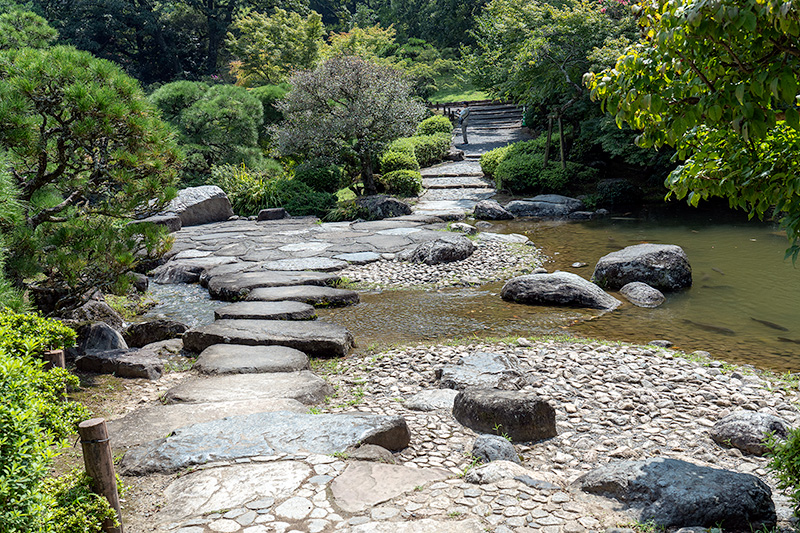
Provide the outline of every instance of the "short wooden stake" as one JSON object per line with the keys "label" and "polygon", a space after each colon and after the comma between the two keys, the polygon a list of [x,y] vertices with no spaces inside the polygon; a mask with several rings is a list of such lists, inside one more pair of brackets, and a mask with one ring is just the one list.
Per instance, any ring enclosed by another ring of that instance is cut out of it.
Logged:
{"label": "short wooden stake", "polygon": [[120,525],[116,528],[109,519],[103,525],[103,530],[108,533],[123,533],[121,511],[112,454],[105,420],[100,417],[84,421],[79,424],[79,432],[83,453],[86,472],[91,479],[93,491],[107,499],[116,512]]}
{"label": "short wooden stake", "polygon": [[58,349],[60,350],[51,350],[44,353],[45,367],[46,370],[49,370],[55,367],[66,368],[65,357],[64,350]]}

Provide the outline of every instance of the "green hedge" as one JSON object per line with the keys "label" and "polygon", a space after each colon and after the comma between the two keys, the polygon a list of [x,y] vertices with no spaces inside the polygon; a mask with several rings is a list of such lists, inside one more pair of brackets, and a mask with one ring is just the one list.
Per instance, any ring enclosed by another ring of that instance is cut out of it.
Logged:
{"label": "green hedge", "polygon": [[420,136],[423,135],[431,135],[439,133],[443,133],[451,135],[453,130],[453,126],[449,118],[441,115],[434,115],[422,121],[419,125],[416,131],[416,135]]}
{"label": "green hedge", "polygon": [[385,151],[402,152],[415,156],[414,143],[410,137],[402,137],[404,138],[399,138],[391,142]]}
{"label": "green hedge", "polygon": [[412,170],[397,170],[381,176],[379,181],[389,193],[399,196],[405,197],[418,195],[422,189],[422,178],[420,172]]}
{"label": "green hedge", "polygon": [[481,155],[480,159],[480,163],[482,171],[485,175],[491,178],[494,178],[498,164],[505,158],[510,146],[504,146],[502,147],[496,148]]}
{"label": "green hedge", "polygon": [[380,169],[383,174],[399,170],[407,170],[418,171],[420,167],[418,162],[413,152],[411,153],[400,151],[387,151],[382,154],[379,161],[380,163]]}
{"label": "green hedge", "polygon": [[343,173],[340,167],[336,165],[317,160],[312,160],[303,163],[297,166],[294,171],[294,178],[299,181],[309,186],[312,190],[330,193],[335,193],[341,188]]}
{"label": "green hedge", "polygon": [[431,135],[423,135],[411,137],[411,142],[413,143],[415,156],[420,167],[426,167],[442,160],[449,151],[451,146],[451,138],[449,134],[438,133]]}

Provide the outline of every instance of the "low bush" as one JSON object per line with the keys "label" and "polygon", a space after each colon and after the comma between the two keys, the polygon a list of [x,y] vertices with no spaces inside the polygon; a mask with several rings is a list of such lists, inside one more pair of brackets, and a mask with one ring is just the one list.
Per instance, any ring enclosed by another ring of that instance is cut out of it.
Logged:
{"label": "low bush", "polygon": [[313,190],[305,184],[296,180],[291,180],[281,179],[277,181],[278,204],[268,207],[284,207],[289,214],[296,216],[307,216],[311,215],[315,216],[324,217],[336,204],[336,199],[335,195],[329,193]]}
{"label": "low bush", "polygon": [[793,503],[795,515],[800,515],[800,427],[789,431],[788,435],[786,440],[780,440],[771,435],[767,440],[767,445],[770,450],[768,467],[778,480],[778,488],[786,494]]}
{"label": "low bush", "polygon": [[399,196],[405,197],[418,195],[422,189],[422,179],[421,175],[418,171],[410,170],[398,170],[382,175],[379,179],[380,182],[389,193]]}
{"label": "low bush", "polygon": [[[78,469],[68,474],[45,480],[43,487],[46,500],[50,502],[45,519],[47,524],[52,528],[47,530],[53,533],[101,533],[103,529],[103,523],[106,519],[118,524],[116,512],[105,498],[92,492],[90,485],[90,478],[83,472]],[[118,477],[118,489],[122,494],[122,488]]]}
{"label": "low bush", "polygon": [[76,335],[74,331],[59,321],[45,318],[37,314],[22,314],[7,310],[0,311],[0,350],[4,350],[8,353],[16,354],[29,353],[39,355],[48,350],[72,347],[75,343]]}
{"label": "low bush", "polygon": [[407,170],[418,171],[420,167],[418,162],[413,152],[412,153],[397,151],[386,151],[380,157],[380,169],[383,174],[399,170]]}
{"label": "low bush", "polygon": [[452,134],[453,129],[453,125],[450,120],[450,119],[442,115],[434,115],[422,121],[417,128],[416,135],[433,135],[439,133]]}
{"label": "low bush", "polygon": [[399,152],[403,152],[411,155],[415,155],[414,143],[411,138],[407,137],[402,137],[404,138],[399,138],[391,142],[387,147],[386,151]]}
{"label": "low bush", "polygon": [[503,146],[489,151],[481,155],[480,159],[480,163],[482,171],[487,177],[494,178],[497,167],[505,157],[508,151],[510,146]]}
{"label": "low bush", "polygon": [[339,202],[337,207],[328,212],[323,219],[325,222],[331,222],[350,221],[360,219],[368,219],[370,216],[369,210],[364,207],[359,205],[353,200]]}
{"label": "low bush", "polygon": [[213,166],[211,176],[211,183],[223,189],[226,193],[236,214],[242,216],[250,216],[257,215],[260,210],[269,207],[277,207],[280,201],[278,191],[276,178],[282,174],[284,169],[275,161],[275,165],[270,164],[269,170],[261,171],[253,171],[243,166],[225,165]]}
{"label": "low bush", "polygon": [[415,156],[420,167],[426,167],[442,160],[449,152],[451,145],[451,138],[450,134],[438,133],[431,135],[423,135],[415,136],[410,138],[413,144]]}
{"label": "low bush", "polygon": [[337,192],[341,187],[343,179],[343,172],[339,166],[318,160],[312,160],[303,163],[297,166],[294,171],[294,179],[306,184],[313,190],[331,193]]}

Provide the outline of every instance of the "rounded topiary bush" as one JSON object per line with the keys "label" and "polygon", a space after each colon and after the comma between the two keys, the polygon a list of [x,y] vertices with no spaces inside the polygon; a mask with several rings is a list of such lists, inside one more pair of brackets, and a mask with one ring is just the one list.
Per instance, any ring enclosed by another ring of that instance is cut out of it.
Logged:
{"label": "rounded topiary bush", "polygon": [[389,151],[396,152],[402,152],[407,153],[413,155],[415,154],[414,143],[411,138],[403,137],[404,138],[399,138],[391,142],[388,146],[386,150],[388,153]]}
{"label": "rounded topiary bush", "polygon": [[449,118],[442,115],[434,115],[422,121],[417,128],[416,135],[431,135],[439,133],[452,134],[453,126]]}
{"label": "rounded topiary bush", "polygon": [[387,173],[399,170],[419,170],[420,166],[414,154],[400,151],[388,151],[380,156],[380,168],[382,173]]}
{"label": "rounded topiary bush", "polygon": [[421,135],[410,138],[413,143],[415,155],[420,167],[424,167],[429,166],[443,159],[445,155],[449,152],[452,140],[450,134],[438,133],[431,135]]}
{"label": "rounded topiary bush", "polygon": [[387,192],[399,196],[416,196],[422,191],[422,178],[420,172],[412,170],[398,170],[381,175],[380,182],[385,188]]}
{"label": "rounded topiary bush", "polygon": [[334,193],[341,188],[342,178],[343,174],[341,168],[336,165],[326,163],[317,160],[313,160],[301,164],[295,168],[294,175],[295,179],[307,185],[313,190],[330,193]]}
{"label": "rounded topiary bush", "polygon": [[487,177],[494,178],[497,168],[497,167],[506,156],[509,150],[510,146],[504,146],[489,151],[481,155],[480,159],[480,163],[482,171]]}

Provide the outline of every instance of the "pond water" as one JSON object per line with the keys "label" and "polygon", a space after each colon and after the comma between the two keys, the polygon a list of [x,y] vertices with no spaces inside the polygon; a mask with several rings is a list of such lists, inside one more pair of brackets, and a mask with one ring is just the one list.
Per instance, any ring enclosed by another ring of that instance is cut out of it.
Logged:
{"label": "pond water", "polygon": [[[514,221],[496,224],[491,231],[527,234],[552,260],[545,267],[574,272],[589,279],[596,261],[603,255],[629,245],[644,242],[676,244],[684,248],[693,269],[694,285],[690,290],[667,295],[667,302],[657,309],[643,309],[628,304],[610,314],[589,310],[528,306],[501,301],[499,293],[503,283],[495,283],[476,288],[462,288],[437,291],[407,290],[362,293],[362,303],[347,308],[320,310],[320,317],[350,328],[360,348],[403,342],[431,341],[454,337],[527,336],[555,333],[640,343],[667,338],[683,351],[706,350],[715,358],[783,371],[800,371],[800,269],[783,259],[787,238],[774,227],[724,215],[698,212],[660,213],[633,217],[619,217],[587,222],[548,222]],[[162,302],[149,316],[168,316],[196,325],[213,321],[213,309],[225,303],[210,300],[206,291],[198,286],[151,286],[154,296]],[[572,268],[574,262],[588,263],[586,267]]]}

